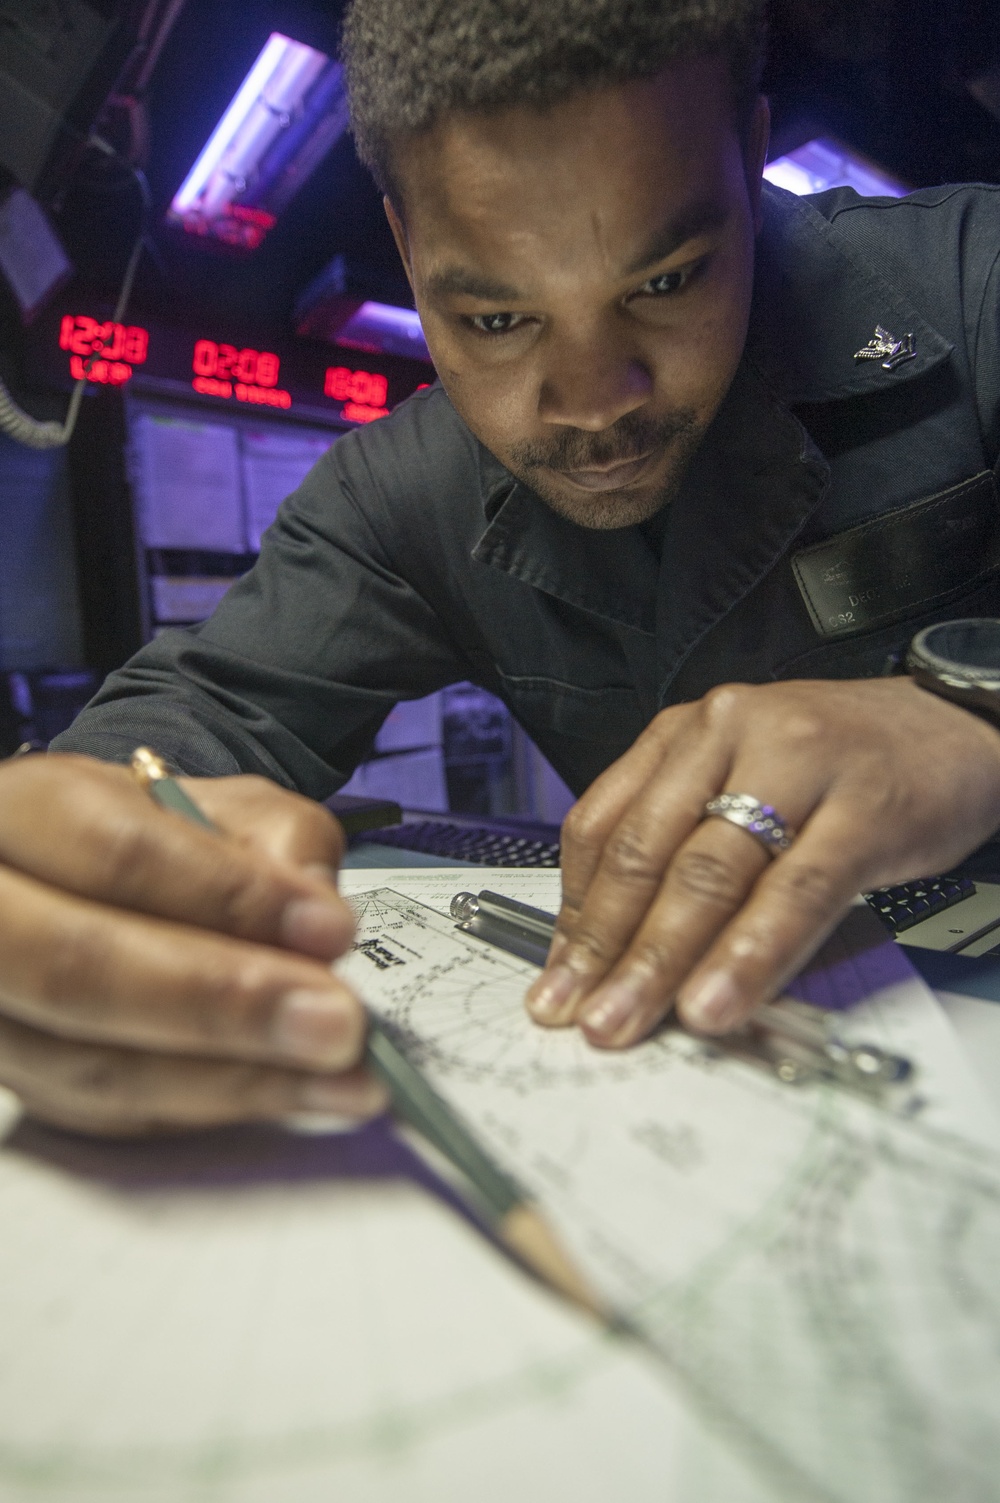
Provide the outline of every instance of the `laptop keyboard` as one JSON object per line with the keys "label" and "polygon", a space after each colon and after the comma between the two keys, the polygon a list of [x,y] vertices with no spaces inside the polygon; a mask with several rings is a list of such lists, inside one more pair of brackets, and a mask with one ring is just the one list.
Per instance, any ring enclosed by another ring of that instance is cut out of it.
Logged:
{"label": "laptop keyboard", "polygon": [[970,878],[946,876],[922,879],[865,894],[866,901],[886,926],[894,935],[904,932],[928,917],[951,907],[976,893],[976,886]]}
{"label": "laptop keyboard", "polygon": [[365,832],[364,840],[404,849],[485,866],[553,868],[560,866],[559,842],[483,827],[428,820],[408,822],[379,830]]}

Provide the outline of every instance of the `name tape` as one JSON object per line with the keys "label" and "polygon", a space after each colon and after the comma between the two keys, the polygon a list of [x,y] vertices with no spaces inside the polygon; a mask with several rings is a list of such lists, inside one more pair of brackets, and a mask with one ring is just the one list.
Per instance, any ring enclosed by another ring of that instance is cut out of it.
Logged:
{"label": "name tape", "polygon": [[994,473],[987,470],[954,487],[848,530],[793,555],[791,568],[817,633],[825,637],[845,635],[870,628],[908,614],[916,605],[930,605],[1000,568],[1000,505]]}

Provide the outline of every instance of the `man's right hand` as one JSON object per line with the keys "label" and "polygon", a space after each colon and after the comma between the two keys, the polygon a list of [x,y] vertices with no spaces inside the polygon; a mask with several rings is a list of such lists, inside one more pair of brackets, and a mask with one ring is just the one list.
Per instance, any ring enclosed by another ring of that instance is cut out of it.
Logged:
{"label": "man's right hand", "polygon": [[0,764],[0,1082],[14,1091],[34,1117],[82,1131],[120,1135],[316,1113],[364,1117],[385,1109],[384,1091],[360,1066],[365,1036],[364,1009],[328,966],[351,945],[354,918],[332,883],[343,842],[338,827],[322,808],[255,777],[185,781],[185,786],[221,831],[207,831],[156,805],[125,769],[75,755],[32,756]]}

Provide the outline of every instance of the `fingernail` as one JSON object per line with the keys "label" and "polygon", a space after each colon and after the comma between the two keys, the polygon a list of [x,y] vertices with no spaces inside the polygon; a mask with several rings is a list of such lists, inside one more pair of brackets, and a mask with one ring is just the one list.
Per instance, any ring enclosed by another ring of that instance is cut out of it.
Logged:
{"label": "fingernail", "polygon": [[738,1022],[744,1010],[743,998],[730,973],[719,971],[709,974],[691,994],[681,997],[678,1002],[678,1010],[684,1020],[693,1027],[710,1031],[722,1031]]}
{"label": "fingernail", "polygon": [[553,1023],[569,1010],[569,1003],[580,984],[578,977],[567,966],[557,965],[546,970],[528,992],[526,1000],[529,1011],[538,1022]]}
{"label": "fingernail", "polygon": [[370,1077],[348,1080],[333,1076],[316,1076],[303,1082],[298,1093],[298,1103],[302,1110],[315,1113],[356,1118],[370,1118],[387,1110],[389,1103],[388,1093],[380,1082]]}
{"label": "fingernail", "polygon": [[320,898],[296,898],[289,902],[283,911],[280,922],[280,935],[284,944],[301,952],[323,959],[332,959],[342,954],[349,943],[353,932],[353,918],[350,911],[342,901],[326,901]]}
{"label": "fingernail", "polygon": [[609,1039],[632,1019],[641,1006],[643,998],[643,988],[636,978],[627,978],[602,988],[588,1002],[579,1019],[580,1025],[589,1032]]}
{"label": "fingernail", "polygon": [[346,998],[335,993],[313,992],[304,989],[290,991],[279,1001],[273,1024],[273,1040],[280,1052],[293,1059],[315,1065],[340,1065],[346,1063],[351,1052],[352,1035]]}

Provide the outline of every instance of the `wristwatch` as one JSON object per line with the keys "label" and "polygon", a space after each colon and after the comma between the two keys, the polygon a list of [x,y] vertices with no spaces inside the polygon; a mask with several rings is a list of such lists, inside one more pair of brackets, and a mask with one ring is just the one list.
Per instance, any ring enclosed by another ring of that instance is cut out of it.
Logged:
{"label": "wristwatch", "polygon": [[913,639],[907,652],[906,669],[919,686],[969,710],[1000,728],[1000,618],[967,618],[941,623],[924,628]]}

